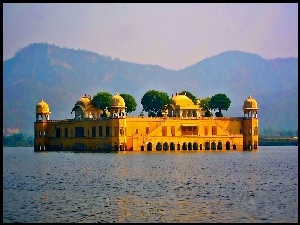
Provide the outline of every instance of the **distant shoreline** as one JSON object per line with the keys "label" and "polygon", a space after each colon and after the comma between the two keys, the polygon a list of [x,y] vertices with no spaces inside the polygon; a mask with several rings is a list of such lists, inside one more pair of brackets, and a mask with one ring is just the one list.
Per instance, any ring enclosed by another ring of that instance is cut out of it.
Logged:
{"label": "distant shoreline", "polygon": [[[298,140],[296,141],[288,141],[284,142],[280,141],[265,141],[259,142],[258,146],[298,146]],[[35,146],[31,146],[25,145],[27,146],[2,146],[5,147],[33,147]]]}
{"label": "distant shoreline", "polygon": [[298,146],[298,137],[296,138],[260,138],[259,141],[259,146]]}

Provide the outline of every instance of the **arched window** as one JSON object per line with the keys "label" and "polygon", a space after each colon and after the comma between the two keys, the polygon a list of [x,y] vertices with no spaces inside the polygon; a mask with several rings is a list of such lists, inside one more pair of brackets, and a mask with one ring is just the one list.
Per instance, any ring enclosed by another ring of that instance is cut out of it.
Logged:
{"label": "arched window", "polygon": [[156,150],[162,150],[162,146],[160,142],[158,142],[156,146]]}
{"label": "arched window", "polygon": [[216,150],[216,143],[213,141],[211,144],[211,148],[212,150]]}
{"label": "arched window", "polygon": [[197,142],[194,142],[193,145],[193,150],[198,150],[198,146]]}
{"label": "arched window", "polygon": [[226,150],[230,150],[230,142],[228,140],[226,143]]}
{"label": "arched window", "polygon": [[170,144],[170,150],[175,150],[175,145],[172,141]]}
{"label": "arched window", "polygon": [[169,150],[169,146],[167,142],[166,141],[163,145],[163,150]]}
{"label": "arched window", "polygon": [[150,141],[147,145],[147,151],[152,151],[152,143]]}
{"label": "arched window", "polygon": [[206,142],[205,143],[205,150],[210,150],[210,142],[208,141]]}
{"label": "arched window", "polygon": [[217,147],[218,150],[222,150],[222,143],[223,142],[219,141]]}

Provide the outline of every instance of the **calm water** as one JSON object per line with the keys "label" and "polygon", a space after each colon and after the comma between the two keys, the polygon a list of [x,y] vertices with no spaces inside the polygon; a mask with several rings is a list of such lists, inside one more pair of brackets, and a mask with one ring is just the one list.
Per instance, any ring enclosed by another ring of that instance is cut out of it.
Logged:
{"label": "calm water", "polygon": [[230,151],[199,151],[172,152],[168,151],[156,152],[84,153],[62,152],[35,153],[32,148],[3,148],[3,222],[273,222],[298,222],[298,146],[270,147],[265,146],[254,152]]}

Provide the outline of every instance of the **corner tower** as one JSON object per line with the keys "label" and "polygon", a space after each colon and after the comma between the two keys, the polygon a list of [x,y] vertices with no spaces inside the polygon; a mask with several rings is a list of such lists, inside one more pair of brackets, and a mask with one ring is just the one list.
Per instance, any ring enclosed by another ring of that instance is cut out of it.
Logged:
{"label": "corner tower", "polygon": [[257,149],[258,147],[258,115],[257,113],[259,109],[258,106],[257,102],[250,94],[248,98],[244,101],[243,110],[244,114],[243,123],[243,149],[246,150]]}
{"label": "corner tower", "polygon": [[126,108],[124,99],[117,92],[116,95],[112,97],[110,107],[109,106],[110,116],[109,115],[110,120],[112,133],[111,144],[113,146],[113,150],[118,151],[118,150],[122,151],[127,149],[126,144]]}
{"label": "corner tower", "polygon": [[36,112],[35,110],[36,116],[36,122],[46,121],[49,120],[49,116],[51,112],[50,111],[49,106],[42,98],[41,102],[39,102],[36,106]]}
{"label": "corner tower", "polygon": [[42,99],[36,106],[36,112],[35,110],[36,116],[36,121],[34,124],[34,151],[48,150],[46,148],[46,138],[45,138],[47,135],[47,123],[49,119],[50,112],[49,105]]}

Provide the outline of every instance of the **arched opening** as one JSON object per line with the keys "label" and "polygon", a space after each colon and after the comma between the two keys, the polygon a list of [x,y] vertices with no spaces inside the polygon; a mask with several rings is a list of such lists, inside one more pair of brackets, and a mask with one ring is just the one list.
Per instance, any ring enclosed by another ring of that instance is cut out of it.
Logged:
{"label": "arched opening", "polygon": [[230,142],[228,140],[226,143],[226,150],[230,150]]}
{"label": "arched opening", "polygon": [[162,146],[160,142],[159,141],[156,145],[156,150],[162,150]]}
{"label": "arched opening", "polygon": [[187,144],[184,142],[182,146],[182,150],[187,150]]}
{"label": "arched opening", "polygon": [[257,149],[257,141],[254,141],[254,149]]}
{"label": "arched opening", "polygon": [[200,144],[200,150],[202,150],[202,144]]}
{"label": "arched opening", "polygon": [[213,141],[211,144],[211,150],[216,150],[216,143]]}
{"label": "arched opening", "polygon": [[233,150],[236,150],[236,144],[233,144]]}
{"label": "arched opening", "polygon": [[181,148],[179,141],[177,145],[177,150],[180,150],[180,146]]}
{"label": "arched opening", "polygon": [[192,150],[192,143],[190,141],[188,144],[188,150]]}
{"label": "arched opening", "polygon": [[172,141],[170,144],[170,150],[175,150],[175,145]]}
{"label": "arched opening", "polygon": [[206,142],[205,143],[205,150],[210,150],[210,142],[208,141]]}
{"label": "arched opening", "polygon": [[147,145],[147,151],[152,151],[152,143],[150,141]]}
{"label": "arched opening", "polygon": [[39,145],[39,151],[43,150],[42,149],[42,147],[40,143]]}
{"label": "arched opening", "polygon": [[198,146],[197,142],[194,142],[193,145],[193,150],[198,150]]}
{"label": "arched opening", "polygon": [[60,128],[56,128],[56,137],[60,137]]}
{"label": "arched opening", "polygon": [[167,142],[166,141],[163,145],[163,150],[169,150],[169,146]]}
{"label": "arched opening", "polygon": [[193,112],[193,117],[197,117],[197,111],[195,109]]}
{"label": "arched opening", "polygon": [[217,147],[218,150],[222,150],[222,143],[223,142],[219,141]]}
{"label": "arched opening", "polygon": [[141,149],[141,151],[144,151],[144,146],[142,144]]}
{"label": "arched opening", "polygon": [[247,149],[252,149],[252,146],[250,140],[247,146]]}
{"label": "arched opening", "polygon": [[124,145],[120,145],[119,148],[120,151],[124,151],[123,146]]}

